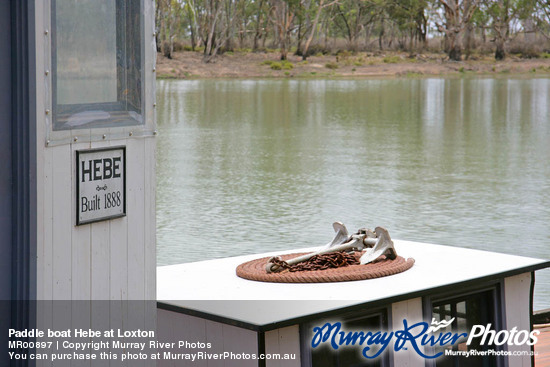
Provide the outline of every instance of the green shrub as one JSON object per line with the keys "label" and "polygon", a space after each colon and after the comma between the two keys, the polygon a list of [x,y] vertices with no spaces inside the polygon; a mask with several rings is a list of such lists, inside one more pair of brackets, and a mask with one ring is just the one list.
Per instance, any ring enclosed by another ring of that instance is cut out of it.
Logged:
{"label": "green shrub", "polygon": [[401,60],[399,56],[388,56],[383,59],[384,64],[385,63],[399,63]]}
{"label": "green shrub", "polygon": [[541,55],[541,58],[548,59],[550,59],[550,53],[543,52]]}
{"label": "green shrub", "polygon": [[399,56],[387,56],[383,58],[383,62],[386,63],[399,63],[401,60]]}
{"label": "green shrub", "polygon": [[335,62],[329,62],[325,64],[325,67],[329,69],[338,69],[339,65]]}
{"label": "green shrub", "polygon": [[266,60],[264,61],[259,65],[270,65],[274,62],[270,60]]}
{"label": "green shrub", "polygon": [[270,65],[271,69],[276,70],[281,70],[283,66],[282,66],[281,62],[272,62]]}
{"label": "green shrub", "polygon": [[289,70],[293,69],[294,65],[290,62],[288,60],[284,60],[280,63],[282,64],[282,69],[285,70]]}

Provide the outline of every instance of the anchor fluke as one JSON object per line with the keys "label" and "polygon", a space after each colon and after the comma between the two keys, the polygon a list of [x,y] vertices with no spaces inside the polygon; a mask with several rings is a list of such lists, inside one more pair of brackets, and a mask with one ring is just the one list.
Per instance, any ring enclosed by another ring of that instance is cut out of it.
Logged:
{"label": "anchor fluke", "polygon": [[350,238],[348,231],[345,225],[341,222],[338,221],[333,223],[333,227],[335,232],[335,235],[331,242],[330,242],[323,248],[330,248],[340,244],[348,242]]}
{"label": "anchor fluke", "polygon": [[376,242],[372,248],[367,249],[365,253],[361,256],[360,261],[361,264],[366,264],[372,262],[384,254],[388,259],[392,260],[396,258],[397,254],[395,250],[394,245],[387,230],[381,227],[376,227],[374,232],[376,235]]}

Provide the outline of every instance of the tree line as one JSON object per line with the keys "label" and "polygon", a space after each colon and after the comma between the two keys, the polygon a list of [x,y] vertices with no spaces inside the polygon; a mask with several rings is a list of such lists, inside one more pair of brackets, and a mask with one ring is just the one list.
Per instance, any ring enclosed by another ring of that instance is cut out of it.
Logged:
{"label": "tree line", "polygon": [[328,52],[337,39],[341,48],[351,52],[373,50],[397,49],[414,53],[428,48],[430,39],[441,40],[438,47],[447,54],[450,60],[459,60],[470,57],[473,50],[481,47],[490,48],[497,60],[506,58],[508,44],[521,38],[524,56],[537,56],[550,41],[550,0],[156,0],[156,26],[157,48],[167,57],[171,58],[175,45],[186,43],[191,50],[202,50],[204,63],[210,62],[220,53],[237,49],[249,49],[254,52],[265,50],[269,47],[279,49],[281,60],[286,60],[291,49],[305,60],[308,56],[320,52]]}

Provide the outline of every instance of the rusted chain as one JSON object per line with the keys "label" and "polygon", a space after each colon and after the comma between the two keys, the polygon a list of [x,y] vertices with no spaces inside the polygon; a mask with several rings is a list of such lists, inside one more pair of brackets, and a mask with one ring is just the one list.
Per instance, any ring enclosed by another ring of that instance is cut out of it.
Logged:
{"label": "rusted chain", "polygon": [[[393,260],[381,257],[378,261],[363,265],[352,265],[339,268],[333,268],[320,271],[304,271],[290,272],[289,270],[273,273],[266,273],[266,263],[271,261],[270,256],[249,261],[239,265],[236,270],[236,274],[242,278],[255,281],[283,283],[313,283],[336,282],[361,280],[372,279],[400,273],[409,269],[414,265],[414,259],[411,258],[407,259],[400,256]],[[281,256],[285,260],[304,255],[304,253],[296,253]],[[360,258],[361,252],[356,252],[355,257]]]}
{"label": "rusted chain", "polygon": [[360,263],[354,252],[348,252],[342,251],[340,252],[329,253],[320,255],[316,255],[305,261],[294,265],[290,265],[284,260],[273,258],[271,262],[290,272],[307,271],[312,271],[325,270],[331,268],[338,268],[353,265],[359,265]]}

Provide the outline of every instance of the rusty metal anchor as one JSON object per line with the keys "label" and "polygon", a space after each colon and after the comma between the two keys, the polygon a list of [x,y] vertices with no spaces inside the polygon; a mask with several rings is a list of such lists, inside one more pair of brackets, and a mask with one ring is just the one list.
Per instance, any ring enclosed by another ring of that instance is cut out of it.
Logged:
{"label": "rusty metal anchor", "polygon": [[[318,251],[287,260],[286,263],[291,266],[310,259],[314,256],[343,251],[362,251],[366,249],[365,253],[360,257],[360,264],[366,264],[371,262],[383,255],[390,259],[395,259],[397,255],[392,241],[387,230],[381,227],[376,227],[374,232],[368,229],[361,228],[354,234],[350,236],[345,226],[340,222],[336,222],[332,225],[336,233],[332,241]],[[282,267],[274,262],[282,259],[278,256],[270,259],[265,269],[269,273],[281,271]]]}

